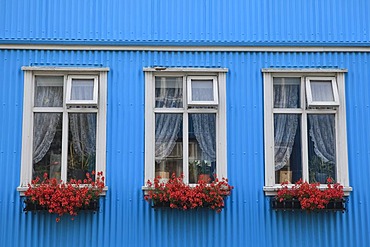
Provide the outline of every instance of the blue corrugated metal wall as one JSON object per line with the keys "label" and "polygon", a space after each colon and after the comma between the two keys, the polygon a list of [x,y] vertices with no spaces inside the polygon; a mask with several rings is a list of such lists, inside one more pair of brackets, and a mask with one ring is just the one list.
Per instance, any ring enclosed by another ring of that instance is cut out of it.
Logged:
{"label": "blue corrugated metal wall", "polygon": [[349,43],[355,43],[359,45],[369,44],[370,38],[370,2],[366,0],[309,0],[186,0],[139,0],[133,1],[99,0],[94,1],[86,0],[37,0],[0,0],[1,11],[0,20],[0,42],[25,42],[29,40],[41,42],[56,42],[60,41],[77,43],[96,42],[107,42],[115,45],[117,42],[130,43],[172,44],[176,45],[180,43],[191,44],[217,43],[221,45],[226,45],[230,43],[241,44],[246,43],[262,45],[285,43],[297,44],[301,43],[312,44],[332,43],[339,45],[345,45]]}
{"label": "blue corrugated metal wall", "polygon": [[[370,242],[369,188],[370,160],[370,118],[369,53],[338,53],[196,52],[52,51],[0,50],[0,168],[2,175],[0,190],[0,246],[164,246],[308,246],[368,246]],[[22,213],[22,202],[16,188],[19,184],[21,147],[23,80],[21,67],[26,65],[85,66],[101,65],[110,68],[108,75],[107,150],[107,183],[109,190],[102,202],[102,207],[97,214],[82,214],[73,221],[66,217],[59,223],[55,223],[55,217],[47,214]],[[349,198],[348,213],[325,213],[275,212],[270,209],[269,200],[263,193],[264,177],[263,140],[263,100],[261,67],[331,67],[348,69],[346,85],[349,167],[350,184],[354,189]],[[144,151],[144,78],[142,68],[154,65],[185,67],[225,67],[229,69],[227,76],[227,99],[228,173],[231,184],[235,186],[233,194],[227,201],[225,209],[219,214],[206,210],[200,210],[184,212],[173,210],[154,211],[143,199]]]}

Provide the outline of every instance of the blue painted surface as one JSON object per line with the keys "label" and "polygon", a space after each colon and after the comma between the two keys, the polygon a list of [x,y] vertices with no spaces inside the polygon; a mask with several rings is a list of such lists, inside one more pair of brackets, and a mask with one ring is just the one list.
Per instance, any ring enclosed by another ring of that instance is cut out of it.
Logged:
{"label": "blue painted surface", "polygon": [[[370,118],[369,53],[329,53],[207,52],[136,52],[114,51],[52,51],[0,50],[0,168],[2,175],[0,190],[0,246],[139,246],[210,246],[214,247],[223,246],[336,246],[340,247],[355,246],[368,246],[370,242],[369,188],[370,160]],[[82,214],[73,221],[66,217],[59,223],[55,223],[55,215],[23,213],[21,199],[16,189],[19,184],[21,148],[23,93],[23,73],[20,67],[29,65],[42,66],[100,66],[109,67],[108,78],[107,147],[107,183],[109,189],[99,212],[95,214]],[[347,213],[323,213],[275,212],[270,209],[269,200],[263,193],[264,177],[262,68],[269,67],[313,68],[322,67],[349,69],[346,78],[347,124],[350,183],[354,190],[349,197]],[[231,197],[227,199],[225,209],[219,214],[206,210],[198,210],[185,212],[173,210],[154,211],[143,199],[144,161],[144,76],[142,68],[155,65],[178,67],[224,67],[229,69],[227,76],[227,114],[228,174],[230,183],[236,187]]]}
{"label": "blue painted surface", "polygon": [[56,43],[60,42],[78,44],[116,44],[187,45],[282,45],[286,44],[295,45],[319,45],[331,43],[333,45],[370,45],[370,1],[366,0],[309,0],[189,0],[185,1],[177,0],[138,0],[134,1],[100,0],[93,1],[87,0],[37,0],[0,0],[0,43],[27,43],[31,41],[41,43]]}

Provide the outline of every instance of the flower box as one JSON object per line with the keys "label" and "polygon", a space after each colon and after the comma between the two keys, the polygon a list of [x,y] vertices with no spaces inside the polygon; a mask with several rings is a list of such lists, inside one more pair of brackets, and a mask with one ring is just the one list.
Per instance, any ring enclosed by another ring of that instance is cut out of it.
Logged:
{"label": "flower box", "polygon": [[[34,202],[28,198],[27,197],[24,201],[24,205],[25,205],[23,209],[24,212],[31,212],[44,211],[48,211],[47,207]],[[88,203],[90,204],[84,205],[77,211],[89,211],[96,212],[98,211],[100,206],[99,201],[100,200],[93,200]]]}
{"label": "flower box", "polygon": [[48,178],[48,174],[44,174],[44,179],[42,180],[38,177],[29,184],[26,192],[25,193],[26,198],[24,202],[25,204],[23,211],[27,212],[32,211],[45,211],[51,214],[56,214],[57,216],[56,221],[59,222],[61,216],[69,214],[72,220],[82,210],[97,211],[99,208],[99,198],[105,186],[102,172],[98,172],[95,181],[92,177],[96,174],[93,171],[92,174],[86,173],[86,177],[83,181],[72,179],[68,182],[64,182],[55,178]]}
{"label": "flower box", "polygon": [[174,174],[169,181],[165,183],[160,181],[160,177],[154,179],[154,182],[148,181],[146,185],[150,188],[144,198],[144,199],[150,203],[151,207],[156,209],[161,208],[165,208],[185,210],[204,208],[208,208],[217,212],[221,212],[224,207],[224,203],[225,197],[229,196],[233,187],[229,185],[226,179],[219,180],[216,178],[213,182],[209,183],[199,180],[197,186],[191,186],[183,182],[183,176],[177,177]]}
{"label": "flower box", "polygon": [[[285,200],[280,202],[277,198],[272,198],[271,201],[271,206],[273,210],[278,211],[295,211],[304,210],[306,209],[302,209],[302,207],[298,199],[294,199],[296,198]],[[317,212],[322,211],[339,211],[343,212],[346,210],[345,205],[345,199],[341,198],[343,199],[336,199],[330,200],[322,209],[318,209],[312,210]]]}
{"label": "flower box", "polygon": [[343,190],[343,186],[337,183],[333,184],[332,178],[327,180],[327,188],[320,188],[320,183],[312,183],[304,182],[300,179],[298,182],[291,186],[286,183],[282,183],[282,187],[278,190],[277,194],[271,201],[271,205],[274,210],[285,210],[283,211],[292,210],[320,211],[324,210],[329,211],[345,211],[345,199],[343,198],[344,194]]}

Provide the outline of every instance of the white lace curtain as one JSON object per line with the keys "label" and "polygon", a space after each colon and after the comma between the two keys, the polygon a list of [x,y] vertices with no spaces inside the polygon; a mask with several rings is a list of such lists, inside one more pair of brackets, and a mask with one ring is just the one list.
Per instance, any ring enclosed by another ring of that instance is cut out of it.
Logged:
{"label": "white lace curtain", "polygon": [[314,151],[317,156],[323,160],[323,162],[327,162],[331,164],[335,164],[336,158],[335,159],[336,154],[335,149],[335,119],[334,115],[308,115],[308,119],[310,127],[309,132],[310,137],[314,144]]}
{"label": "white lace curtain", "polygon": [[[171,153],[176,144],[176,140],[178,139],[179,132],[181,129],[183,119],[182,114],[169,113],[163,114],[157,113],[155,119],[155,159],[157,163],[159,163],[168,157]],[[215,120],[216,122],[215,114],[191,114],[191,120],[193,121],[194,133],[202,151],[203,158],[212,162],[216,160],[216,139]],[[182,107],[182,99],[183,95],[181,86],[170,88],[162,87],[156,89],[156,108],[177,108]],[[179,85],[183,82],[180,80]]]}
{"label": "white lace curtain", "polygon": [[[321,115],[317,114],[313,115],[308,115],[309,129],[309,136],[314,144],[314,153],[324,161],[324,162],[335,163],[335,119],[334,115]],[[289,160],[291,155],[295,137],[297,133],[297,129],[299,122],[299,116],[296,114],[274,114],[274,121],[275,155],[275,170],[279,170],[285,166]],[[274,106],[278,108],[299,108],[298,103],[299,87],[292,85],[280,85],[274,88]]]}
{"label": "white lace curtain", "polygon": [[[61,118],[61,113],[35,113],[34,117],[33,152],[33,163],[39,163],[46,154],[50,148],[54,138],[56,131],[57,126],[60,124]],[[35,106],[45,106],[52,107],[61,106],[63,97],[63,87],[57,87],[41,86],[37,88],[35,98]]]}
{"label": "white lace curtain", "polygon": [[[182,125],[182,114],[155,114],[155,159],[157,163],[159,163],[169,156],[173,149],[176,144],[177,137]],[[156,96],[156,108],[177,108],[182,107],[182,92],[181,83],[177,88],[167,88],[165,87],[157,88]],[[183,81],[178,81],[180,83]]]}
{"label": "white lace curtain", "polygon": [[[274,114],[274,129],[275,163],[275,170],[279,170],[285,166],[289,160],[291,155],[295,137],[297,131],[299,115],[295,114]],[[274,106],[278,108],[295,108],[299,107],[298,104],[299,86],[295,85],[280,85],[275,87],[274,88]]]}
{"label": "white lace curtain", "polygon": [[214,162],[216,161],[216,122],[215,124],[216,118],[216,114],[191,114],[192,122],[193,120],[194,133],[197,140],[202,151],[202,158],[209,161]]}
{"label": "white lace curtain", "polygon": [[94,156],[96,149],[96,114],[94,113],[87,114],[83,113],[75,114],[69,114],[69,126],[72,136],[73,151],[80,157],[84,157],[85,158]]}

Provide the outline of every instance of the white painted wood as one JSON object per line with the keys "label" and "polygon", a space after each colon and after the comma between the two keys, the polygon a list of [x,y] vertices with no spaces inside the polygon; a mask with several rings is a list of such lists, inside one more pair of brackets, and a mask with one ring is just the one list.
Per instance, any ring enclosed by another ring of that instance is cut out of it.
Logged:
{"label": "white painted wood", "polygon": [[[187,79],[187,104],[190,106],[197,106],[218,105],[218,94],[219,94],[218,90],[218,86],[217,77],[215,76],[188,76]],[[193,100],[192,90],[192,86],[193,80],[212,80],[213,88],[213,101],[199,101]]]}
{"label": "white painted wood", "polygon": [[370,47],[365,45],[363,46],[310,46],[304,45],[288,46],[260,46],[238,45],[239,46],[232,45],[226,46],[206,45],[202,46],[196,45],[192,46],[180,45],[147,46],[135,45],[78,45],[46,44],[14,44],[10,43],[8,44],[0,44],[0,49],[30,50],[71,50],[94,51],[98,50],[105,51],[189,51],[232,52],[303,52],[301,53],[308,52],[370,52]]}
{"label": "white painted wood", "polygon": [[[201,68],[171,68],[169,72],[163,68],[158,69],[152,68],[144,68],[145,76],[145,100],[146,104],[145,109],[145,163],[144,190],[146,187],[146,180],[154,180],[155,168],[155,132],[154,128],[155,124],[155,113],[175,113],[183,115],[183,164],[184,182],[189,183],[189,161],[188,132],[189,130],[188,121],[190,113],[212,113],[216,114],[216,131],[217,155],[216,172],[219,177],[227,177],[226,138],[226,75],[227,69]],[[155,76],[162,77],[183,77],[183,108],[155,108]],[[190,108],[187,101],[189,90],[186,90],[191,82],[188,79],[191,72],[190,78],[214,78],[218,90],[217,94],[219,102],[218,108]]]}
{"label": "white painted wood", "polygon": [[[31,182],[32,178],[33,134],[33,117],[34,113],[59,113],[63,114],[62,121],[62,147],[61,170],[61,180],[67,181],[67,164],[68,142],[68,114],[73,113],[97,113],[96,160],[96,171],[102,171],[105,175],[106,167],[106,115],[107,93],[107,76],[108,68],[84,68],[30,67],[21,67],[24,71],[24,94],[23,117],[22,150],[20,188],[24,187]],[[100,107],[96,108],[67,108],[65,100],[62,107],[33,107],[34,103],[34,93],[35,75],[49,75],[63,76],[64,80],[63,91],[64,99],[66,99],[68,78],[71,74],[80,78],[81,75],[96,79],[96,88],[100,90],[95,95],[100,98],[97,101]],[[21,188],[17,190],[23,191]]]}
{"label": "white painted wood", "polygon": [[[349,186],[348,173],[348,156],[347,145],[346,122],[345,97],[344,74],[347,70],[343,69],[339,70],[326,70],[310,69],[306,70],[284,69],[263,69],[264,89],[264,123],[265,145],[265,185],[264,190],[267,195],[275,195],[278,188],[280,187],[275,180],[274,161],[274,133],[273,114],[279,113],[294,114],[299,114],[301,117],[302,175],[303,180],[309,181],[308,154],[308,135],[307,116],[310,114],[334,114],[336,122],[336,150],[337,160],[336,158],[337,182],[346,187],[347,193],[353,189]],[[332,109],[311,109],[306,107],[306,90],[305,83],[308,80],[320,78],[330,78],[337,87],[333,90],[337,90],[339,106]],[[301,96],[300,109],[291,109],[273,108],[273,77],[287,77],[301,77],[301,88],[300,92]]]}

